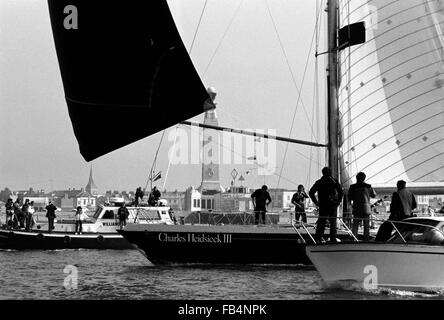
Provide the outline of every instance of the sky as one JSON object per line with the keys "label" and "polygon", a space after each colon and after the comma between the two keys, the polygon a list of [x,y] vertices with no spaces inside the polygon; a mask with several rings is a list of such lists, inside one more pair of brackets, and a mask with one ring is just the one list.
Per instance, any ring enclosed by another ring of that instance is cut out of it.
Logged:
{"label": "sky", "polygon": [[[317,1],[289,0],[208,0],[197,33],[196,29],[206,0],[168,0],[170,7],[185,46],[189,49],[195,37],[190,56],[205,86],[217,88],[217,113],[220,126],[265,131],[296,139],[325,142],[324,58],[319,59],[319,112],[314,99],[314,51],[309,52],[315,26]],[[157,133],[87,163],[80,154],[68,114],[50,24],[46,0],[0,0],[0,146],[0,189],[8,187],[14,190],[32,188],[47,190],[85,187],[88,181],[89,171],[92,165],[94,178],[99,191],[114,190],[134,190],[139,186],[145,186],[162,133]],[[232,179],[230,174],[234,168],[245,178],[243,186],[258,187],[265,183],[271,188],[277,187],[295,189],[298,184],[310,185],[318,178],[325,160],[324,149],[319,149],[319,157],[311,159],[318,151],[310,147],[290,144],[283,163],[287,143],[276,142],[275,169],[272,175],[258,175],[257,165],[242,163],[224,163],[220,165],[221,184],[225,187],[230,185]],[[183,190],[190,186],[199,187],[201,180],[201,164],[169,164],[168,152],[173,148],[175,126],[166,130],[157,158],[156,169],[162,171],[162,178],[155,185],[168,190]],[[241,152],[244,159],[251,155],[245,146]],[[203,114],[189,120],[203,122]],[[321,38],[319,52],[326,51]],[[308,55],[311,57],[302,83]],[[299,92],[295,85],[301,89],[301,102],[297,104]],[[181,130],[189,134],[192,129],[181,126]],[[293,115],[296,120],[290,136]],[[222,152],[232,152],[223,147]],[[282,168],[282,177],[278,178]],[[326,18],[323,11],[322,20]]]}

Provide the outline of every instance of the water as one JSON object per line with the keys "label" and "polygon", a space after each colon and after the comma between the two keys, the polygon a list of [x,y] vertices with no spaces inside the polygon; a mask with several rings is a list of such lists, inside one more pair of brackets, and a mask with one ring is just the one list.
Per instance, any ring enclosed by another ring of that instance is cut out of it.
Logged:
{"label": "water", "polygon": [[[438,294],[425,294],[397,291],[386,291],[368,292],[358,289],[329,288],[325,286],[315,268],[311,266],[280,266],[260,265],[256,266],[182,265],[154,266],[138,250],[71,250],[31,251],[0,250],[0,299],[49,299],[53,300],[64,299],[160,299],[179,300],[183,299],[212,300],[226,299],[239,300],[283,300],[363,299],[443,299],[444,295]],[[70,269],[64,272],[65,266],[76,266],[78,278],[77,288],[66,289],[65,285],[73,285],[65,278],[74,275]]]}

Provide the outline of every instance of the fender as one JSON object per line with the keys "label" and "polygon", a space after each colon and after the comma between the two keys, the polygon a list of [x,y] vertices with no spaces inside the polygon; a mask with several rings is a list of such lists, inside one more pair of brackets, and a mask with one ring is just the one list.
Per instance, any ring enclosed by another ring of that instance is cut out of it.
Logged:
{"label": "fender", "polygon": [[64,238],[64,243],[66,244],[70,244],[71,243],[71,239],[70,236],[66,235]]}
{"label": "fender", "polygon": [[104,241],[104,237],[101,235],[100,234],[97,238],[97,242],[99,243],[103,243]]}

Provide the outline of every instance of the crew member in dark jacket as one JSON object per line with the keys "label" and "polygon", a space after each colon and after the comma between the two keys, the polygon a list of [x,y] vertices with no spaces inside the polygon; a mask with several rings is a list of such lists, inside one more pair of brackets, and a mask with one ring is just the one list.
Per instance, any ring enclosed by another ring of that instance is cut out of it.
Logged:
{"label": "crew member in dark jacket", "polygon": [[156,186],[154,186],[149,196],[149,200],[148,201],[150,206],[158,206],[161,195],[160,191],[158,190]]}
{"label": "crew member in dark jacket", "polygon": [[357,236],[359,227],[362,220],[364,228],[364,241],[370,240],[370,217],[372,213],[370,198],[375,198],[376,194],[373,189],[371,185],[364,182],[366,177],[365,173],[359,172],[356,176],[357,184],[352,184],[349,189],[348,196],[349,201],[353,203],[352,205],[353,211],[353,225],[352,230],[354,235]]}
{"label": "crew member in dark jacket", "polygon": [[375,239],[377,241],[386,241],[390,238],[394,228],[392,224],[395,224],[398,229],[401,226],[391,222],[390,221],[399,221],[413,216],[413,210],[417,207],[417,203],[415,197],[411,192],[406,189],[406,182],[400,179],[397,183],[397,191],[392,194],[392,198],[390,206],[390,212],[389,221],[385,222],[379,227],[377,235]]}
{"label": "crew member in dark jacket", "polygon": [[266,216],[266,208],[272,201],[271,197],[268,191],[267,192],[268,188],[265,184],[259,189],[255,190],[251,196],[252,199],[255,212],[255,224],[259,224],[261,220],[264,225],[266,222],[265,218]]}
{"label": "crew member in dark jacket", "polygon": [[126,227],[126,221],[129,215],[129,212],[124,202],[120,208],[119,207],[118,213],[120,229],[122,230],[125,225]]}
{"label": "crew member in dark jacket", "polygon": [[55,211],[57,210],[57,207],[50,201],[48,205],[46,207],[46,212],[47,210],[46,216],[48,219],[48,232],[51,233],[54,228],[54,220],[56,217]]}
{"label": "crew member in dark jacket", "polygon": [[135,206],[137,207],[139,205],[139,201],[141,202],[144,196],[144,192],[142,191],[141,187],[139,187],[136,189],[135,196]]}
{"label": "crew member in dark jacket", "polygon": [[[322,177],[316,181],[309,191],[309,195],[314,204],[319,207],[319,216],[316,229],[315,240],[320,242],[324,241],[323,237],[324,235],[326,220],[329,219],[330,225],[330,241],[336,242],[337,226],[336,228],[337,210],[343,197],[343,191],[338,181],[331,176],[331,170],[327,167],[322,168]],[[316,192],[318,197],[316,199]]]}
{"label": "crew member in dark jacket", "polygon": [[13,223],[14,206],[13,201],[10,197],[5,204],[6,214],[6,226],[8,229],[12,229]]}
{"label": "crew member in dark jacket", "polygon": [[406,182],[400,179],[397,183],[397,191],[392,194],[392,198],[390,206],[390,215],[389,220],[393,220],[398,221],[411,217],[413,214],[413,210],[417,207],[417,203],[415,197],[411,192],[406,189]]}
{"label": "crew member in dark jacket", "polygon": [[12,226],[14,230],[15,229],[18,228],[19,224],[19,218],[21,214],[21,209],[20,204],[21,200],[18,198],[17,198],[13,205],[14,214],[13,218],[13,222]]}

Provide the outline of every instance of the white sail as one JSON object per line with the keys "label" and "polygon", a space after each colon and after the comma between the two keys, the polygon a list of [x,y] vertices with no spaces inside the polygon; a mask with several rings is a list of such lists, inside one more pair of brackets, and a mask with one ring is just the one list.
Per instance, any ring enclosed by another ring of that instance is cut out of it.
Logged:
{"label": "white sail", "polygon": [[368,183],[389,184],[395,185],[397,180],[403,179],[409,182],[444,182],[444,66],[443,59],[444,1],[410,0],[339,0],[340,27],[360,21],[365,21],[366,31],[366,43],[344,49],[339,53],[340,81],[338,98],[341,121],[341,152],[348,177],[344,183],[349,184],[358,171],[366,172]]}

